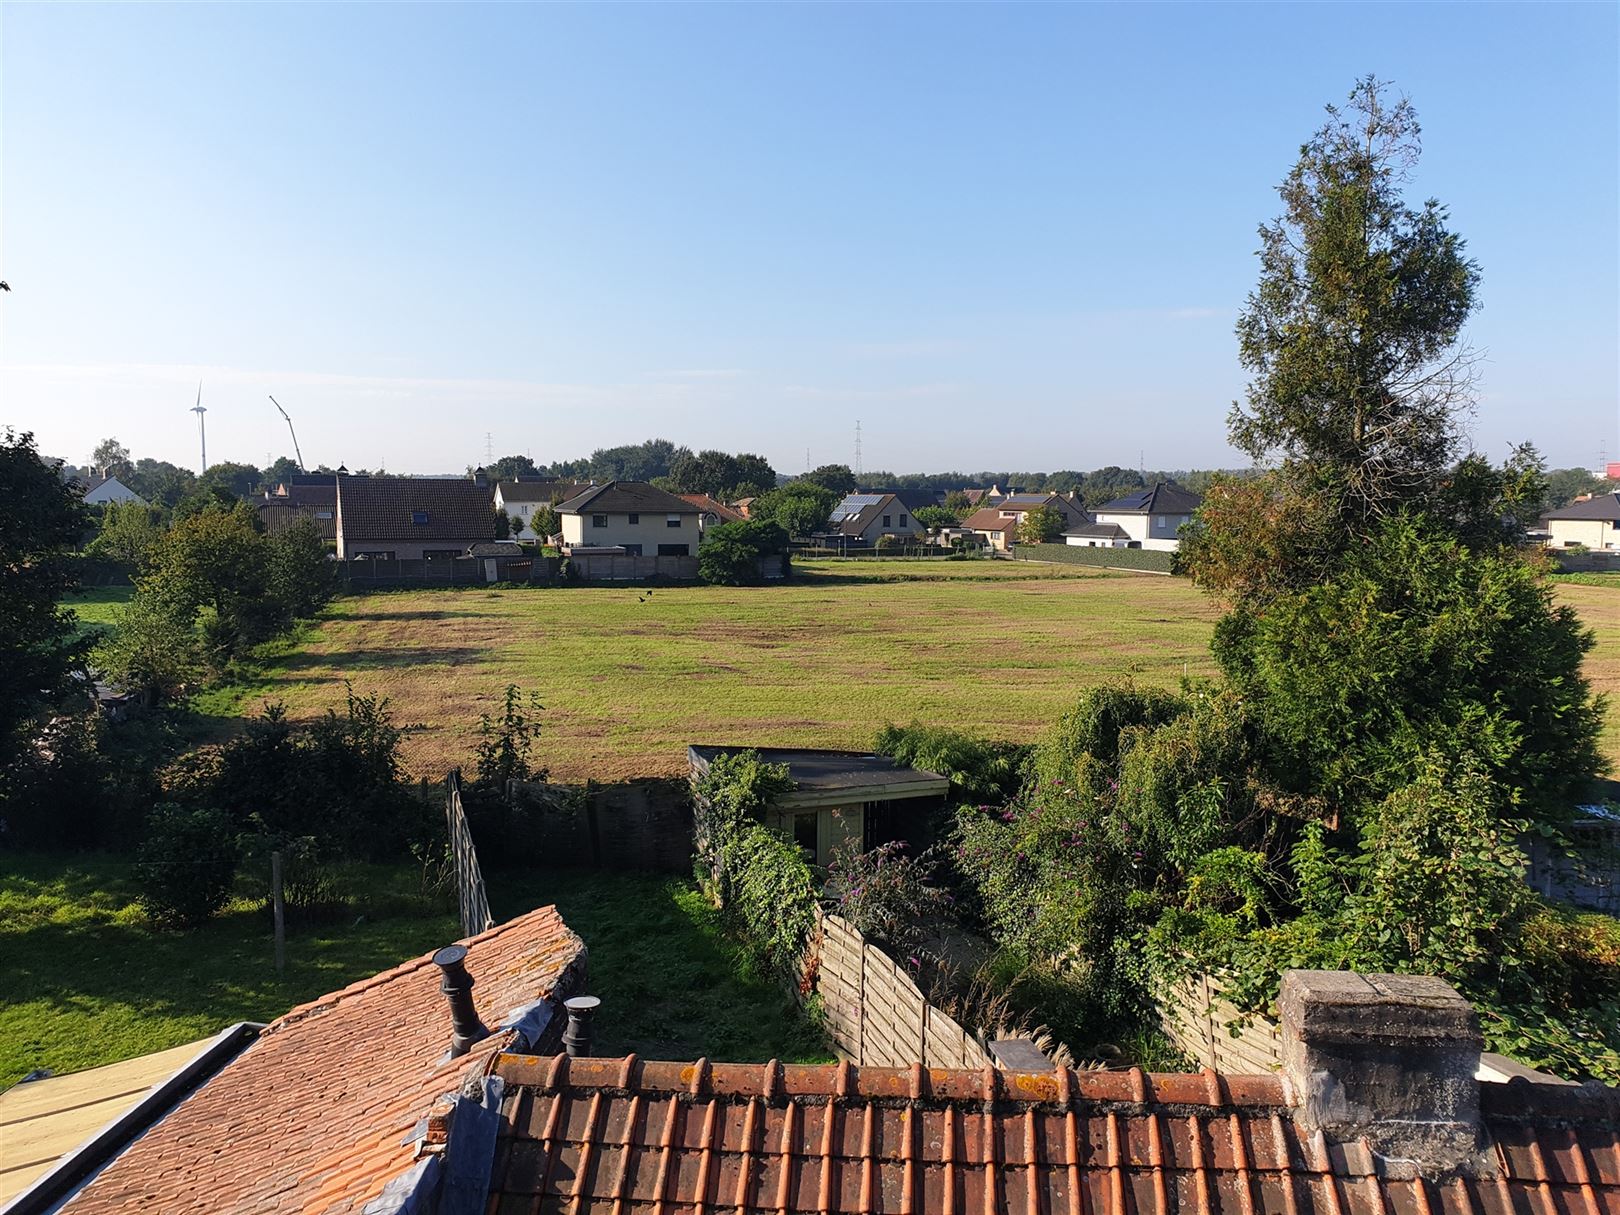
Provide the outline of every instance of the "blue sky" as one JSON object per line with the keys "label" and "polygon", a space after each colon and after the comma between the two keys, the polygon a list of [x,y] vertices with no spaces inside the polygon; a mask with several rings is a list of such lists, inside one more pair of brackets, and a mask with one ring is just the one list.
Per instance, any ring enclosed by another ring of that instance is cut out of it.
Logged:
{"label": "blue sky", "polygon": [[781,472],[851,458],[857,418],[869,469],[1235,465],[1223,419],[1244,385],[1231,325],[1256,277],[1256,226],[1279,209],[1274,189],[1329,103],[1370,70],[1412,95],[1424,125],[1425,152],[1410,193],[1442,198],[1483,269],[1482,305],[1468,336],[1486,355],[1473,439],[1489,455],[1529,437],[1559,466],[1620,457],[1619,11],[1615,5],[661,6],[6,6],[0,15],[0,278],[0,422],[35,431],[44,450],[77,460],[110,433],[141,454],[196,464],[192,399],[202,378],[211,458],[260,462],[289,448],[268,392],[294,413],[306,461],[445,472],[482,461],[486,443],[544,461],[651,436],[765,454]]}

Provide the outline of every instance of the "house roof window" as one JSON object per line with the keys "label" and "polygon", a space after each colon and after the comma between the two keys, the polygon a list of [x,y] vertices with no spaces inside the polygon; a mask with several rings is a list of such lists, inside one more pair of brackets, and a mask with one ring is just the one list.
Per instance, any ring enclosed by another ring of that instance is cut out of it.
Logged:
{"label": "house roof window", "polygon": [[429,521],[428,512],[419,510],[412,512],[412,521],[413,525],[426,525]]}

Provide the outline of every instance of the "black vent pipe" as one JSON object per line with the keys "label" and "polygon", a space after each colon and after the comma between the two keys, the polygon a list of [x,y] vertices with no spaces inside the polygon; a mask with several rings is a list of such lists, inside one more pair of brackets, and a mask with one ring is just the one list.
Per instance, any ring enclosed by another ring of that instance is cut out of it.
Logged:
{"label": "black vent pipe", "polygon": [[471,993],[475,981],[463,965],[468,952],[464,945],[452,945],[441,948],[433,956],[433,963],[442,970],[440,989],[446,996],[450,1010],[452,1023],[451,1056],[456,1057],[466,1054],[475,1043],[488,1036],[490,1031],[480,1020]]}

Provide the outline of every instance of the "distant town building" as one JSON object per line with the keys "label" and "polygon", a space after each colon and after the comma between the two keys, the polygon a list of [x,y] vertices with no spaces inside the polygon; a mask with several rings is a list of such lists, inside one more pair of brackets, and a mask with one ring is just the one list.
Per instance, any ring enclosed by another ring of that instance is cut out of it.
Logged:
{"label": "distant town building", "polygon": [[642,482],[616,481],[587,489],[558,506],[565,552],[578,548],[597,550],[618,550],[628,556],[696,556],[700,533],[700,508],[681,497]]}
{"label": "distant town building", "polygon": [[1137,492],[1096,507],[1091,527],[1078,527],[1065,533],[1065,542],[1071,545],[1141,548],[1162,551],[1175,551],[1179,546],[1178,533],[1190,522],[1201,504],[1200,496],[1170,483],[1160,482],[1150,489]]}
{"label": "distant town building", "polygon": [[341,559],[369,558],[389,560],[406,560],[463,557],[472,544],[496,539],[495,513],[487,483],[469,479],[345,476],[337,478],[337,551]]}
{"label": "distant town building", "polygon": [[146,506],[146,500],[114,476],[92,476],[85,483],[84,502],[88,505],[100,505],[108,503],[133,503]]}

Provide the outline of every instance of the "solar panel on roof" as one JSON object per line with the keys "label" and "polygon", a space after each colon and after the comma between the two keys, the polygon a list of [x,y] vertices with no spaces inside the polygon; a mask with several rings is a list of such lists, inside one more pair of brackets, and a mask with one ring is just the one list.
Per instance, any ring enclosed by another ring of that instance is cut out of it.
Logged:
{"label": "solar panel on roof", "polygon": [[835,524],[850,516],[857,514],[866,507],[881,501],[883,495],[869,494],[852,494],[847,496],[834,508],[830,518],[831,522]]}

